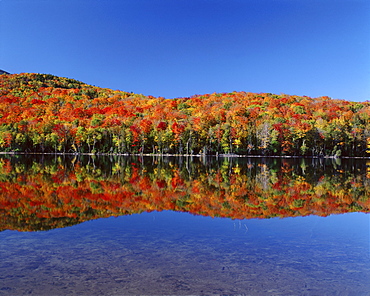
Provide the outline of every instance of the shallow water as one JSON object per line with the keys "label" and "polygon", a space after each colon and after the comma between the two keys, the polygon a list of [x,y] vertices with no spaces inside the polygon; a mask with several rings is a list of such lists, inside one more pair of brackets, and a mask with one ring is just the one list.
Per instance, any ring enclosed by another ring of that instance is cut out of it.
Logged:
{"label": "shallow water", "polygon": [[104,157],[74,159],[66,157],[0,156],[0,295],[56,295],[310,295],[370,295],[370,163],[362,160],[318,159],[208,159],[171,158],[165,159]]}
{"label": "shallow water", "polygon": [[239,220],[194,216],[190,214],[165,211],[94,220],[70,227],[43,232],[29,232],[3,231],[0,235],[0,295],[131,295],[135,294],[166,295],[242,294],[249,295],[369,295],[370,285],[369,215],[361,213],[335,215],[323,218],[314,216],[310,217]]}

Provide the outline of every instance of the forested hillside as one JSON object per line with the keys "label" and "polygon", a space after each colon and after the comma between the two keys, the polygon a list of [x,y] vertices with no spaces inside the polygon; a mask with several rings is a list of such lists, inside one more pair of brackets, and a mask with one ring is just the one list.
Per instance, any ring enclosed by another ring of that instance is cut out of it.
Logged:
{"label": "forested hillside", "polygon": [[366,156],[366,147],[370,137],[370,102],[359,103],[331,99],[327,97],[312,98],[304,96],[278,95],[267,93],[251,93],[241,92],[195,95],[189,98],[167,99],[96,87],[71,79],[41,74],[26,74],[0,75],[0,151],[83,153],[131,153],[216,154],[335,156]]}

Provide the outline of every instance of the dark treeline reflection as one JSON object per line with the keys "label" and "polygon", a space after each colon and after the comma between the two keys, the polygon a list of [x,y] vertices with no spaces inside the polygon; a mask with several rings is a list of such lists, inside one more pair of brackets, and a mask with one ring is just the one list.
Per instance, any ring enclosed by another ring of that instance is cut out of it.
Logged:
{"label": "dark treeline reflection", "polygon": [[370,179],[366,169],[369,164],[366,160],[346,159],[238,158],[141,157],[91,156],[47,156],[43,155],[23,156],[4,156],[0,157],[0,230],[37,231],[69,226],[89,220],[104,217],[126,215],[148,211],[172,210],[214,217],[227,217],[232,219],[286,217],[313,215],[326,216],[332,214],[352,212],[370,212]]}

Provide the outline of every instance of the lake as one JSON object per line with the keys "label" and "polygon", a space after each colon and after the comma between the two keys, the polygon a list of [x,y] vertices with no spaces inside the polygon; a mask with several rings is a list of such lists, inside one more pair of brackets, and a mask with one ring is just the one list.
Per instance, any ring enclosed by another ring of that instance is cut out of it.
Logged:
{"label": "lake", "polygon": [[369,161],[362,159],[240,158],[164,157],[0,155],[0,295],[240,295],[370,295],[370,186]]}

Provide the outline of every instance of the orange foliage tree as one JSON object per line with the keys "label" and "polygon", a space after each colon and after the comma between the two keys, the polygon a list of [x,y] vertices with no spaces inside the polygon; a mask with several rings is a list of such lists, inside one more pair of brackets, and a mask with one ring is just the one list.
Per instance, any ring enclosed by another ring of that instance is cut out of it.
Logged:
{"label": "orange foliage tree", "polygon": [[24,74],[0,75],[0,151],[80,153],[106,153],[141,154],[148,153],[199,154],[282,155],[313,156],[366,156],[366,139],[370,137],[370,101],[362,103],[331,99],[327,97],[312,98],[304,96],[276,95],[268,93],[253,93],[239,92],[198,95],[187,98],[165,99],[96,87],[71,79],[58,77],[51,75],[22,73]]}

